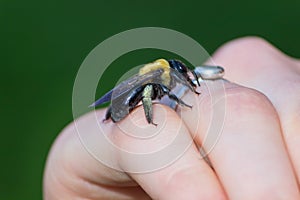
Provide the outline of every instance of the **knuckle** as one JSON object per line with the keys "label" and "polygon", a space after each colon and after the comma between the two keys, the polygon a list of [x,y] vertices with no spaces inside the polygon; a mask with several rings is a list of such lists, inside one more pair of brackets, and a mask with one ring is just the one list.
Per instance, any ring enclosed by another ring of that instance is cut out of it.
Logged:
{"label": "knuckle", "polygon": [[268,42],[262,38],[251,36],[253,37],[246,37],[237,39],[230,41],[219,48],[214,55],[215,62],[221,62],[224,67],[235,68],[244,68],[248,71],[252,71],[254,72],[258,69],[265,67],[280,68],[283,62],[290,62],[292,58],[290,58],[278,50],[272,45]]}
{"label": "knuckle", "polygon": [[236,87],[230,88],[226,90],[226,115],[232,119],[237,120],[242,120],[246,118],[248,119],[260,117],[264,117],[268,116],[275,117],[277,118],[277,114],[272,104],[268,98],[262,93],[256,90],[240,86]]}
{"label": "knuckle", "polygon": [[245,36],[247,37],[242,37],[232,41],[232,44],[243,46],[252,46],[256,47],[260,46],[258,47],[266,46],[270,45],[269,42],[264,39],[264,38],[256,36]]}
{"label": "knuckle", "polygon": [[[230,58],[230,62],[232,65],[232,58],[235,58],[236,63],[238,68],[243,67],[248,69],[255,69],[263,67],[281,68],[289,63],[289,65],[295,66],[295,61],[290,57],[286,55],[266,40],[262,38],[255,36],[248,36],[246,37],[239,38],[228,42],[221,46],[216,52],[214,56],[215,60],[224,62]],[[270,63],[274,63],[271,65],[270,67]],[[232,67],[231,65],[226,67]]]}
{"label": "knuckle", "polygon": [[271,46],[265,39],[255,36],[246,36],[248,37],[244,37],[240,38],[230,41],[222,46],[220,47],[219,51],[221,51],[223,53],[227,53],[232,54],[232,53],[240,55],[242,55],[245,53],[252,53],[249,55],[258,55],[254,52],[260,51],[264,51],[269,50]]}
{"label": "knuckle", "polygon": [[[225,85],[225,91],[214,93],[217,97],[212,97],[206,92],[202,94],[199,100],[199,112],[201,115],[199,116],[201,125],[205,130],[209,129],[208,123],[209,125],[214,115],[225,120],[224,123],[228,126],[234,126],[240,123],[255,120],[261,120],[261,121],[269,119],[274,120],[278,120],[278,116],[276,111],[274,107],[268,98],[262,93],[256,90],[231,83]],[[212,103],[212,98],[216,99]],[[205,116],[202,114],[205,113]]]}

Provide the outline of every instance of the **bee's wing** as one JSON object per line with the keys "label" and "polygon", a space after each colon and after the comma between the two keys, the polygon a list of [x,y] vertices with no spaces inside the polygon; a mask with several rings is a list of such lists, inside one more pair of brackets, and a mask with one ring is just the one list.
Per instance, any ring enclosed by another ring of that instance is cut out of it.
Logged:
{"label": "bee's wing", "polygon": [[94,107],[105,103],[110,101],[112,96],[113,90],[113,89],[111,90],[104,95],[96,101],[89,106],[90,107]]}
{"label": "bee's wing", "polygon": [[119,84],[114,88],[108,92],[103,96],[92,104],[89,106],[92,107],[97,106],[103,104],[112,100],[112,99],[116,99],[121,96],[123,96],[127,94],[133,89],[149,82],[155,78],[160,76],[163,72],[163,70],[159,69],[158,70],[152,71],[148,73],[141,75],[135,75],[132,77],[124,81]]}

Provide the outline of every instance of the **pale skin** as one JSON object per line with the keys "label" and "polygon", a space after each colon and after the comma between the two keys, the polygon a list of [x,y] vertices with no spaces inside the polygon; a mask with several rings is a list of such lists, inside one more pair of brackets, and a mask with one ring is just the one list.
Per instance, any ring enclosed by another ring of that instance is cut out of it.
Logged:
{"label": "pale skin", "polygon": [[[300,169],[300,61],[287,56],[262,39],[254,37],[248,37],[229,42],[221,47],[214,53],[213,58],[215,63],[225,68],[226,76],[232,83],[225,83],[226,99],[226,117],[221,137],[214,149],[209,155],[214,170],[202,159],[196,146],[201,145],[209,118],[202,117],[198,119],[194,109],[183,109],[181,118],[170,108],[156,104],[153,106],[154,122],[168,120],[161,133],[161,140],[167,140],[172,133],[171,128],[184,121],[181,136],[187,138],[195,136],[193,145],[173,164],[151,173],[140,174],[121,172],[105,166],[91,156],[81,144],[73,124],[71,124],[62,131],[53,145],[48,157],[44,177],[44,200],[65,199],[88,199],[93,200],[100,199],[191,199],[252,199],[300,199],[299,189]],[[107,135],[117,135],[115,142],[124,146],[129,146],[136,151],[145,148],[143,143],[133,142],[111,122],[100,124]],[[202,111],[209,107],[205,92],[198,96],[189,92],[183,99],[189,105],[199,105]],[[86,124],[86,135],[96,131],[88,123],[95,114],[86,114],[80,118],[78,122]],[[147,124],[142,107],[138,107],[135,112],[131,113],[131,119],[144,119],[137,122]],[[115,160],[124,170],[128,164],[125,160]],[[105,116],[105,109],[96,111],[100,120]],[[147,145],[159,148],[160,142]],[[118,123],[124,124],[129,123],[127,118]],[[195,129],[196,120],[200,123],[199,129]],[[153,125],[149,125],[149,129],[153,129]],[[111,152],[104,152],[109,156]]]}

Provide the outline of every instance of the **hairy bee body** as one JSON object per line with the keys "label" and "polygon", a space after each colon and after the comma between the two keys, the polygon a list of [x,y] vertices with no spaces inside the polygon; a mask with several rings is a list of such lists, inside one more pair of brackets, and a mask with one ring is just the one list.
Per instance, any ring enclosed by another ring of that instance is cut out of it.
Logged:
{"label": "hairy bee body", "polygon": [[[156,125],[153,121],[152,114],[152,100],[157,99],[161,99],[164,95],[168,95],[169,98],[184,106],[190,107],[192,106],[186,104],[170,92],[175,87],[177,83],[181,84],[187,87],[192,91],[198,94],[195,90],[196,85],[193,83],[188,74],[189,70],[181,61],[173,60],[159,59],[151,63],[145,65],[140,69],[138,74],[121,83],[118,85],[95,102],[90,106],[96,106],[111,101],[111,105],[108,109],[104,120],[112,119],[113,122],[118,122],[124,118],[142,101],[143,106],[147,122]],[[198,79],[197,75],[193,74]]]}
{"label": "hairy bee body", "polygon": [[159,69],[163,70],[163,74],[162,72],[161,77],[162,84],[166,85],[167,86],[169,85],[171,80],[170,73],[170,66],[168,62],[164,59],[159,59],[152,63],[147,64],[139,70],[139,75],[141,75],[152,72],[152,71],[159,70]]}

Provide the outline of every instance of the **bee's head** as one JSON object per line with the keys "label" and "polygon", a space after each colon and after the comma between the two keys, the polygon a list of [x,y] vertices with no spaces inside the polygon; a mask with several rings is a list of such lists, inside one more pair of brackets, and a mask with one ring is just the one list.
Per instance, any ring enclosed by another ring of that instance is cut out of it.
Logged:
{"label": "bee's head", "polygon": [[182,62],[178,60],[175,60],[171,59],[173,60],[168,60],[170,67],[182,74],[187,80],[188,82],[194,86],[195,86],[190,78],[188,74],[188,72],[191,72],[196,80],[198,85],[200,86],[200,84],[198,80],[198,77],[195,72],[191,70]]}

